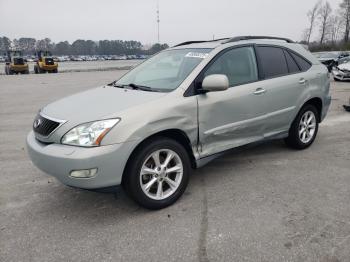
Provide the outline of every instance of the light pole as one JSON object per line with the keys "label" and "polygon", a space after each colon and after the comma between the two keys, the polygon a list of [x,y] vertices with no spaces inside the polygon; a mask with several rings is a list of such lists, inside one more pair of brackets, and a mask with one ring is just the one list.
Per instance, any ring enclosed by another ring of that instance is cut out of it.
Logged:
{"label": "light pole", "polygon": [[157,3],[157,28],[158,40],[159,45],[160,43],[160,26],[159,11],[159,0]]}

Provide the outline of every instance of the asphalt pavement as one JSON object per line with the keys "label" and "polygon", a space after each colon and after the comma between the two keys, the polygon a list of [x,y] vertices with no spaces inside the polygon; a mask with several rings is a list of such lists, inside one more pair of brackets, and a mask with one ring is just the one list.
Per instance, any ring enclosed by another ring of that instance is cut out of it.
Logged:
{"label": "asphalt pavement", "polygon": [[347,103],[350,96],[350,83],[332,82],[331,90],[333,98],[329,115],[321,125],[315,143],[307,150],[297,151],[287,148],[282,141],[273,141],[249,148],[241,149],[226,155],[195,171],[184,196],[171,207],[158,211],[151,211],[141,208],[129,199],[120,188],[116,193],[99,193],[70,188],[38,170],[29,160],[25,147],[25,137],[31,128],[33,119],[39,108],[61,97],[113,81],[121,75],[124,71],[101,71],[57,74],[0,76],[0,261],[150,261],[320,261],[325,262],[350,261],[350,113],[343,111],[342,104]]}

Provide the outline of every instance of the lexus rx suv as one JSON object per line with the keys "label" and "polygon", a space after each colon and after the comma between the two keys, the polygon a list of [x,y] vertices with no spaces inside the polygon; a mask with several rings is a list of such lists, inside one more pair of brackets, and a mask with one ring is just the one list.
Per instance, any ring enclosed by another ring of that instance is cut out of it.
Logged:
{"label": "lexus rx suv", "polygon": [[121,184],[133,199],[142,206],[151,209],[159,209],[171,205],[184,193],[189,180],[191,170],[202,166],[230,149],[263,140],[284,139],[287,145],[296,149],[305,149],[313,143],[316,137],[319,124],[325,117],[330,104],[330,77],[326,67],[302,46],[288,39],[262,36],[243,36],[210,41],[195,41],[183,43],[156,54],[112,83],[64,98],[46,106],[39,111],[34,121],[33,129],[27,137],[28,153],[33,163],[41,170],[55,177],[65,185],[87,189],[97,189],[113,187]]}

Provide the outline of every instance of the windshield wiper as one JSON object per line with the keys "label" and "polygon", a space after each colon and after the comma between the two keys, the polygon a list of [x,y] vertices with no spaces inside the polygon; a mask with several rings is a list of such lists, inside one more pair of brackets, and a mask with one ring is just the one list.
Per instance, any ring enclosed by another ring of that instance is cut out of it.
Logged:
{"label": "windshield wiper", "polygon": [[117,80],[116,80],[108,84],[106,85],[109,86],[119,87],[119,85],[116,85]]}
{"label": "windshield wiper", "polygon": [[135,83],[131,83],[127,86],[129,86],[134,89],[136,90],[149,91],[157,91],[155,90],[154,90],[150,87],[141,85],[133,84]]}
{"label": "windshield wiper", "polygon": [[136,83],[131,83],[127,85],[123,84],[117,84],[117,81],[114,81],[111,83],[107,85],[110,86],[121,88],[131,88],[135,90],[149,91],[152,92],[160,92],[160,91],[147,86],[140,85],[134,84]]}
{"label": "windshield wiper", "polygon": [[114,81],[106,85],[109,86],[111,86],[121,88],[126,88],[130,86],[128,85],[117,84],[117,80]]}

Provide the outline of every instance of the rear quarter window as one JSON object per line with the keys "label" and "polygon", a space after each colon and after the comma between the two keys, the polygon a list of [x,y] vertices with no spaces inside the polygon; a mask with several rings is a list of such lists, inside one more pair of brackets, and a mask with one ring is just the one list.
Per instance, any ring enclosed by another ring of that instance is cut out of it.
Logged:
{"label": "rear quarter window", "polygon": [[284,52],[287,63],[289,71],[290,74],[291,72],[291,74],[300,72],[301,70],[296,62],[288,51],[284,50]]}
{"label": "rear quarter window", "polygon": [[304,72],[310,69],[311,65],[311,63],[304,58],[299,55],[295,54],[296,53],[291,52],[291,54],[294,59],[298,65],[301,70],[302,71]]}

